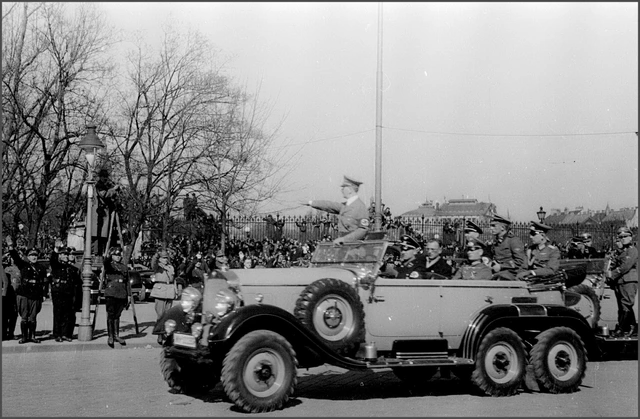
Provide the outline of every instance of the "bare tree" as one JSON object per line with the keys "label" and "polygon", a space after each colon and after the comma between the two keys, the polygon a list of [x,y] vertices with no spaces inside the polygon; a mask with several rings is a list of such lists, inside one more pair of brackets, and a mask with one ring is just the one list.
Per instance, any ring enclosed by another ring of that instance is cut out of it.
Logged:
{"label": "bare tree", "polygon": [[124,177],[126,186],[125,209],[128,215],[127,223],[133,237],[137,237],[145,222],[158,218],[163,222],[163,242],[168,243],[167,223],[175,207],[180,193],[194,184],[193,167],[200,159],[204,149],[203,122],[208,118],[207,111],[212,104],[225,100],[227,93],[227,81],[214,66],[216,60],[215,53],[208,41],[197,33],[180,34],[170,28],[165,28],[165,36],[158,51],[140,43],[129,57],[126,89],[119,93],[121,106],[118,118],[112,119],[110,136],[115,146],[114,151],[121,160],[120,170]]}
{"label": "bare tree", "polygon": [[[217,104],[207,127],[208,147],[201,164],[197,166],[198,185],[205,199],[203,207],[215,211],[218,215],[222,226],[226,226],[228,215],[232,212],[255,213],[257,206],[283,190],[284,180],[290,169],[292,157],[273,149],[272,146],[277,135],[281,122],[272,131],[267,131],[266,125],[272,109],[269,105],[259,102],[259,87],[255,96],[248,95],[246,89],[236,89],[229,103]],[[225,247],[225,227],[222,228],[221,247]]]}
{"label": "bare tree", "polygon": [[66,199],[62,212],[69,214],[76,203],[69,201],[70,191],[76,188],[81,175],[77,172],[79,151],[74,145],[77,138],[83,133],[87,119],[95,117],[100,111],[100,102],[86,94],[88,86],[97,81],[103,82],[110,70],[104,52],[111,42],[112,31],[105,26],[97,9],[92,4],[79,4],[70,11],[64,3],[46,3],[38,4],[24,3],[19,7],[3,8],[3,140],[4,144],[3,165],[3,191],[10,192],[2,199],[8,204],[4,210],[14,215],[14,223],[24,216],[29,227],[29,243],[33,245],[41,222],[51,208],[55,197]]}

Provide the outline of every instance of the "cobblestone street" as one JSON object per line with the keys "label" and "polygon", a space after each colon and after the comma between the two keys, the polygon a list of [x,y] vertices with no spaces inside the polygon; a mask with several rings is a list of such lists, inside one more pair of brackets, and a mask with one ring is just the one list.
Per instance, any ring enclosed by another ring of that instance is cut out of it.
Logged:
{"label": "cobblestone street", "polygon": [[[581,391],[573,394],[559,395],[525,392],[510,398],[479,397],[455,378],[435,380],[422,391],[410,391],[390,372],[348,372],[338,368],[325,366],[299,371],[299,382],[296,393],[297,398],[284,410],[256,416],[479,416],[638,416],[638,366],[637,361],[590,362]],[[171,394],[159,371],[158,361],[159,347],[116,350],[3,353],[3,375],[2,416],[244,416],[225,397],[220,384],[212,392],[195,397]]]}

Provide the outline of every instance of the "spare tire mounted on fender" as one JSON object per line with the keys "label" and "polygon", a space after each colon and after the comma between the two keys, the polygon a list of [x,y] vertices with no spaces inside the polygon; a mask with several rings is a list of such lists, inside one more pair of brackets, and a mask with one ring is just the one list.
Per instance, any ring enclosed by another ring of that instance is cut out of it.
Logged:
{"label": "spare tire mounted on fender", "polygon": [[306,287],[302,292],[296,303],[294,314],[299,320],[335,351],[346,356],[354,356],[365,336],[364,309],[355,289],[345,282],[331,278],[324,278],[316,281]]}

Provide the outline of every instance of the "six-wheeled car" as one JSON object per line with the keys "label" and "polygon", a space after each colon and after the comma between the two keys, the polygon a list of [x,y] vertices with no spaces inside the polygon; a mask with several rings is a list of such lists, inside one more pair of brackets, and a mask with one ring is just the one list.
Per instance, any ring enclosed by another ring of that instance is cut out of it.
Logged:
{"label": "six-wheeled car", "polygon": [[540,390],[555,393],[569,393],[577,390],[585,376],[587,356],[597,357],[601,352],[596,338],[597,324],[582,294],[565,291],[567,276],[560,275],[542,282],[386,278],[381,274],[390,243],[384,239],[343,244],[320,243],[307,269],[218,270],[214,278],[206,279],[203,296],[187,288],[179,305],[171,309],[158,322],[154,332],[165,336],[160,360],[163,377],[174,391],[188,392],[213,386],[220,380],[228,397],[240,408],[249,412],[264,412],[281,408],[294,393],[297,368],[308,368],[326,363],[353,370],[391,369],[400,379],[412,385],[420,385],[431,378],[439,368],[449,369],[457,376],[473,383],[479,393],[494,396],[515,395],[523,385],[527,366],[531,365]]}

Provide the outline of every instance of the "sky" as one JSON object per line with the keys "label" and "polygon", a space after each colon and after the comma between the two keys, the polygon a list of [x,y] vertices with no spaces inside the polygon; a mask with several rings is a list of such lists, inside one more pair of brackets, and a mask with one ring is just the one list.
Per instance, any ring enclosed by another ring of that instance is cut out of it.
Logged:
{"label": "sky", "polygon": [[[414,209],[427,200],[438,202],[463,197],[496,204],[498,213],[517,221],[537,220],[536,211],[579,207],[595,210],[638,206],[638,3],[382,3],[382,96],[381,200],[395,215]],[[273,146],[293,158],[286,181],[287,191],[261,206],[258,211],[300,215],[309,210],[299,204],[310,199],[341,200],[340,187],[344,174],[364,182],[358,194],[367,205],[375,197],[376,125],[376,77],[378,58],[378,3],[262,3],[108,2],[99,4],[110,24],[126,34],[139,30],[150,43],[159,38],[162,24],[170,21],[175,27],[201,31],[220,51],[228,74],[243,85],[260,87],[260,99],[273,105],[268,128],[284,120]]]}

